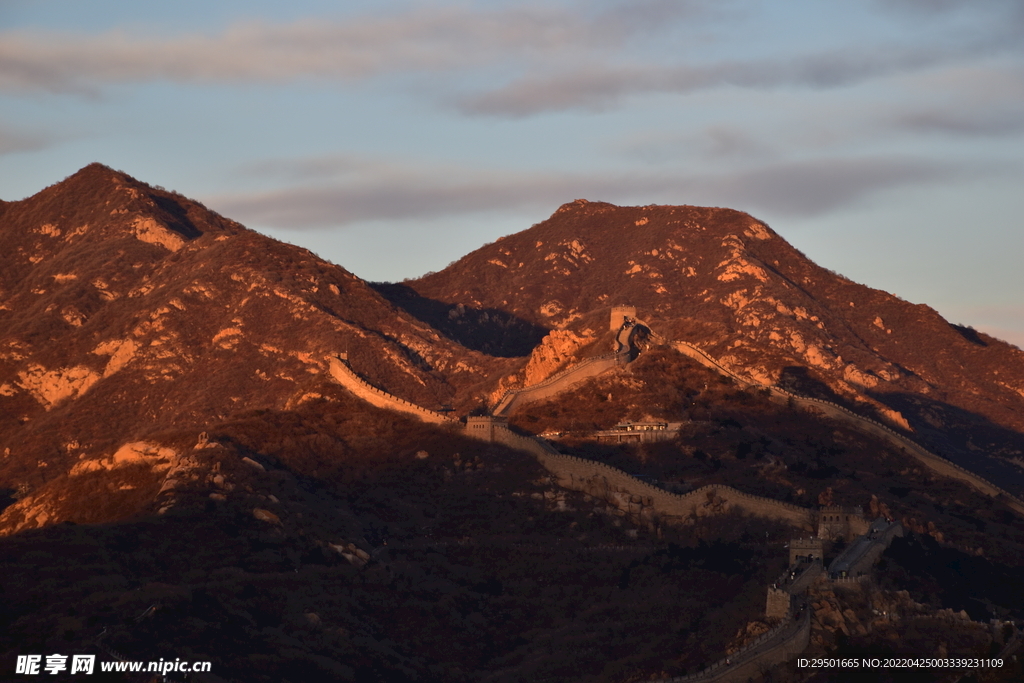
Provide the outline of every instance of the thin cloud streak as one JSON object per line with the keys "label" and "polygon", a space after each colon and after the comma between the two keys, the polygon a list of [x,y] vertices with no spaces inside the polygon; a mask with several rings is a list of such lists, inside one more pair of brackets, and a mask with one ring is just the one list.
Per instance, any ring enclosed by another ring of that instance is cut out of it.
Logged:
{"label": "thin cloud streak", "polygon": [[[334,228],[371,221],[408,221],[485,212],[550,209],[578,197],[616,202],[631,201],[728,205],[746,211],[767,211],[780,216],[813,216],[847,206],[883,189],[940,181],[954,176],[954,171],[931,162],[889,158],[852,159],[828,159],[778,164],[727,174],[709,176],[680,173],[626,173],[591,175],[484,172],[473,169],[429,169],[367,164],[365,173],[354,173],[350,179],[249,194],[224,195],[205,199],[208,204],[245,222],[293,230]],[[330,160],[298,161],[296,168],[315,166],[330,168]],[[352,171],[354,162],[345,157],[337,165]],[[283,171],[288,164],[279,164],[275,171]]]}
{"label": "thin cloud streak", "polygon": [[686,94],[723,86],[762,89],[785,87],[800,87],[823,89],[855,85],[871,79],[948,64],[979,53],[983,48],[978,46],[899,48],[881,46],[871,49],[834,51],[782,60],[738,61],[699,66],[678,66],[648,65],[621,67],[613,65],[593,66],[549,76],[529,76],[487,93],[465,97],[455,104],[465,114],[517,117],[523,117],[546,112],[578,109],[600,111],[616,106],[626,97],[651,93]]}
{"label": "thin cloud streak", "polygon": [[189,34],[165,38],[116,30],[97,35],[16,31],[0,33],[0,89],[39,89],[57,92],[88,93],[105,84],[163,80],[181,83],[239,82],[282,82],[303,78],[358,79],[396,71],[464,70],[517,59],[530,60],[610,50],[638,32],[655,30],[669,21],[703,12],[704,1],[670,3],[659,0],[646,0],[627,13],[618,4],[598,15],[564,9],[532,7],[480,12],[461,8],[431,8],[390,15],[366,16],[345,21],[310,19],[281,25],[255,21],[234,24],[218,35]]}
{"label": "thin cloud streak", "polygon": [[975,10],[984,7],[999,8],[1012,11],[1018,7],[1015,0],[881,0],[876,0],[876,4],[884,8],[907,12],[919,15],[939,15],[962,9]]}
{"label": "thin cloud streak", "polygon": [[57,137],[43,133],[9,127],[0,123],[0,156],[23,152],[36,151],[47,147],[56,142]]}
{"label": "thin cloud streak", "polygon": [[1024,108],[1016,110],[996,111],[952,112],[924,111],[905,115],[899,118],[897,123],[900,127],[918,132],[934,132],[962,136],[999,137],[1016,135],[1024,131]]}
{"label": "thin cloud streak", "polygon": [[893,188],[937,182],[952,178],[957,174],[953,169],[931,162],[921,160],[890,158],[870,158],[866,159],[827,159],[785,163],[744,171],[710,180],[706,183],[697,180],[696,186],[703,186],[708,193],[717,196],[734,196],[751,205],[783,216],[806,217],[822,214],[850,205],[876,192]]}
{"label": "thin cloud streak", "polygon": [[935,100],[931,106],[918,105],[898,111],[891,118],[892,125],[909,131],[943,133],[955,136],[986,137],[1000,137],[1024,133],[1024,69],[1018,68],[956,69],[935,79],[929,86],[930,92],[921,92],[921,99]]}

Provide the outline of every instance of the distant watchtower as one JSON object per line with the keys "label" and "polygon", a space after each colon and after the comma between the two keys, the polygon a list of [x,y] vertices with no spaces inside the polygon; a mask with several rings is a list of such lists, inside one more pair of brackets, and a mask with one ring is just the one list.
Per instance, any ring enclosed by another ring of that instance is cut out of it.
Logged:
{"label": "distant watchtower", "polygon": [[496,429],[507,429],[508,419],[504,417],[492,416],[467,416],[466,434],[471,437],[489,442],[494,441],[494,433]]}
{"label": "distant watchtower", "polygon": [[818,537],[823,539],[832,540],[842,538],[846,540],[851,540],[857,536],[867,533],[869,524],[863,514],[863,510],[860,506],[852,507],[845,507],[837,505],[821,506],[818,517]]}
{"label": "distant watchtower", "polygon": [[616,332],[620,330],[626,319],[636,319],[636,306],[619,305],[612,307],[610,317],[610,330]]}
{"label": "distant watchtower", "polygon": [[805,539],[791,539],[789,544],[790,554],[789,562],[791,566],[803,562],[822,561],[823,555],[823,540],[817,536]]}

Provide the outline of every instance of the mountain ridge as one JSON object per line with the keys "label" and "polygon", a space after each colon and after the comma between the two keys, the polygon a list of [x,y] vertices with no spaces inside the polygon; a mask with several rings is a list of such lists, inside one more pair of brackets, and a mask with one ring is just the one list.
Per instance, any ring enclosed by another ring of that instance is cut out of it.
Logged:
{"label": "mountain ridge", "polygon": [[727,366],[763,384],[775,384],[813,397],[824,398],[916,433],[966,467],[983,449],[993,452],[989,463],[1021,489],[1024,477],[1013,461],[1024,453],[1020,433],[1024,426],[1024,351],[987,335],[949,323],[928,306],[906,302],[893,295],[852,282],[813,263],[763,223],[740,211],[699,207],[625,207],[580,200],[561,206],[548,220],[472,252],[441,271],[403,283],[420,296],[450,307],[493,309],[549,330],[585,337],[595,332],[594,313],[615,304],[633,304],[660,335],[699,345]]}
{"label": "mountain ridge", "polygon": [[239,409],[280,409],[320,398],[328,382],[326,356],[344,351],[369,379],[426,404],[447,404],[454,391],[448,380],[476,382],[491,361],[446,339],[394,307],[353,274],[302,249],[271,240],[182,197],[151,187],[101,165],[92,165],[34,196],[6,206],[0,238],[8,246],[0,278],[0,437],[9,456],[0,460],[0,475],[19,486],[57,491],[58,485],[44,483],[66,476],[81,459],[107,458],[123,446],[162,431],[202,431],[210,421],[224,420]]}
{"label": "mountain ridge", "polygon": [[[765,592],[789,564],[786,542],[813,526],[814,508],[898,519],[911,535],[877,566],[877,583],[850,595],[827,581],[816,588],[803,623],[814,656],[883,644],[887,652],[984,656],[997,643],[989,619],[1021,617],[1018,582],[1024,534],[1004,502],[920,466],[896,445],[837,420],[799,410],[740,379],[746,375],[842,403],[871,416],[897,408],[921,435],[987,463],[969,444],[989,445],[984,428],[947,424],[955,408],[964,422],[982,417],[941,401],[917,407],[928,391],[999,399],[983,382],[950,388],[938,362],[933,385],[886,355],[921,331],[938,330],[939,360],[988,370],[962,348],[1008,360],[997,376],[1013,387],[1019,363],[998,342],[951,327],[924,309],[878,294],[885,327],[832,312],[852,285],[813,265],[767,226],[740,211],[694,207],[627,207],[572,201],[536,227],[487,245],[441,273],[397,285],[371,284],[304,249],[266,238],[183,197],[93,164],[33,197],[0,205],[0,320],[0,648],[6,666],[24,652],[118,652],[138,661],[178,656],[213,661],[216,676],[232,681],[333,680],[457,682],[539,680],[622,681],[680,676],[726,658],[777,625],[766,613]],[[472,440],[450,414],[484,413],[504,391],[545,380],[580,359],[605,356],[626,334],[631,362],[512,409],[499,441]],[[600,436],[624,421],[665,428],[660,438],[610,443]],[[677,339],[725,359],[725,375],[682,354]],[[867,391],[846,375],[851,364],[893,391]],[[633,303],[638,324],[624,329],[610,310]],[[1020,433],[990,428],[990,442],[1012,449]],[[559,465],[546,470],[523,450],[526,443]],[[395,404],[439,422],[427,425],[391,409]],[[797,681],[785,664],[772,670],[772,680]],[[942,570],[969,566],[969,580]],[[553,440],[544,446],[528,435],[542,432]],[[871,605],[898,616],[879,620]]]}

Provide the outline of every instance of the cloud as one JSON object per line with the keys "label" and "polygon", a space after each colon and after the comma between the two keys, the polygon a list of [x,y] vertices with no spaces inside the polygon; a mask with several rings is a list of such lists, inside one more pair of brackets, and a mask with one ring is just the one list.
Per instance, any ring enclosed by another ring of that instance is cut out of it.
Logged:
{"label": "cloud", "polygon": [[942,14],[957,10],[967,9],[975,11],[979,10],[990,10],[995,9],[1014,10],[1016,0],[876,0],[876,4],[884,8],[920,14]]}
{"label": "cloud", "polygon": [[420,8],[401,13],[362,16],[346,20],[307,19],[284,25],[253,21],[233,24],[217,35],[193,34],[162,37],[121,29],[94,35],[66,32],[11,31],[0,33],[0,89],[40,89],[61,92],[91,92],[105,84],[164,80],[182,83],[235,82],[278,82],[302,78],[357,79],[394,71],[467,70],[490,64],[612,49],[637,32],[655,30],[669,20],[696,13],[704,3],[642,0],[626,11],[621,3],[599,12],[536,6],[483,10],[454,7]]}
{"label": "cloud", "polygon": [[848,113],[843,120],[845,131],[877,138],[895,133],[908,140],[907,134],[943,135],[948,138],[992,138],[1014,136],[1024,132],[1024,67],[996,62],[968,67],[957,66],[933,70],[926,74],[899,82],[904,97],[888,102],[875,102],[857,109],[852,120],[860,119],[858,126],[852,125]]}
{"label": "cloud", "polygon": [[[746,22],[750,1],[714,2],[707,0],[612,0],[598,3],[511,5],[485,9],[470,4],[441,7],[428,4],[401,11],[335,19],[313,18],[286,23],[251,21],[235,23],[216,33],[198,32],[165,36],[143,28],[110,30],[99,34],[18,30],[0,32],[0,91],[45,91],[97,96],[108,85],[164,81],[181,84],[280,83],[311,79],[341,83],[393,74],[440,74],[452,77],[446,84],[436,80],[424,91],[460,93],[447,96],[448,103],[463,114],[521,118],[550,111],[601,111],[616,107],[630,97],[655,93],[685,94],[721,87],[768,89],[787,87],[836,88],[902,72],[918,70],[1004,49],[1020,49],[1021,19],[999,23],[989,18],[985,30],[965,32],[951,40],[921,39],[909,42],[866,45],[851,33],[850,47],[797,56],[702,62],[684,58],[680,46],[694,54],[700,41],[722,42]],[[889,4],[939,8],[957,4],[951,0],[889,0]],[[709,23],[727,16],[712,36]],[[676,40],[673,31],[686,31],[686,41]]]}
{"label": "cloud", "polygon": [[694,182],[695,188],[716,197],[735,197],[746,204],[784,216],[809,216],[826,213],[852,204],[876,192],[899,187],[943,181],[951,178],[956,174],[951,168],[926,160],[875,157],[848,159],[820,159],[775,164],[705,180],[699,179]]}
{"label": "cloud", "polygon": [[579,183],[577,177],[554,174],[524,174],[453,167],[425,167],[361,160],[348,156],[301,160],[295,162],[275,161],[244,169],[245,174],[254,172],[304,182],[299,186],[249,194],[227,195],[207,200],[211,206],[249,222],[288,229],[323,228],[377,220],[412,220],[498,210],[511,210],[562,203],[566,193]]}
{"label": "cloud", "polygon": [[903,128],[920,132],[936,132],[964,136],[998,137],[1018,134],[1024,131],[1024,108],[995,111],[975,110],[966,112],[924,111],[904,114],[897,119],[896,124]]}
{"label": "cloud", "polygon": [[649,130],[628,136],[625,140],[609,146],[612,151],[627,158],[639,160],[645,163],[662,164],[676,162],[682,158],[695,158],[714,163],[726,162],[739,163],[763,162],[779,158],[782,151],[778,135],[753,134],[749,127],[728,123],[718,123],[690,133],[679,134],[674,132],[661,130]]}
{"label": "cloud", "polygon": [[[578,197],[622,203],[716,204],[753,212],[768,211],[777,216],[807,216],[829,212],[858,201],[878,191],[909,185],[941,181],[954,175],[952,171],[936,163],[923,160],[893,158],[825,159],[775,164],[711,176],[684,171],[651,173],[635,172],[582,174],[546,172],[530,173],[509,172],[460,167],[433,167],[329,157],[318,159],[269,162],[258,168],[271,176],[306,179],[304,185],[259,192],[204,198],[207,204],[243,222],[292,230],[333,228],[375,221],[407,221],[496,211],[547,210]],[[319,169],[325,174],[317,179],[314,169]]]}
{"label": "cloud", "polygon": [[56,137],[41,132],[9,127],[0,123],[0,156],[22,152],[35,151],[49,146],[56,141]]}
{"label": "cloud", "polygon": [[723,86],[765,89],[784,87],[830,88],[852,85],[874,78],[933,67],[975,54],[983,49],[976,45],[958,46],[877,46],[873,48],[836,50],[786,59],[720,62],[706,65],[642,65],[638,66],[592,65],[553,75],[527,76],[484,94],[464,97],[456,104],[466,114],[520,117],[551,111],[578,109],[601,111],[616,105],[627,96],[651,93],[685,94]]}
{"label": "cloud", "polygon": [[1006,48],[1019,55],[1024,35],[1024,5],[1018,0],[874,0],[873,4],[887,11],[891,16],[900,17],[909,22],[909,26],[919,31],[942,25],[953,30],[947,34],[952,41],[965,34],[983,37],[993,49]]}
{"label": "cloud", "polygon": [[947,73],[938,74],[929,85],[930,93],[923,93],[917,99],[929,99],[936,102],[930,106],[907,107],[891,116],[892,125],[909,131],[931,133],[943,133],[955,136],[994,137],[1013,135],[1024,132],[1024,69],[1019,68],[954,69]]}

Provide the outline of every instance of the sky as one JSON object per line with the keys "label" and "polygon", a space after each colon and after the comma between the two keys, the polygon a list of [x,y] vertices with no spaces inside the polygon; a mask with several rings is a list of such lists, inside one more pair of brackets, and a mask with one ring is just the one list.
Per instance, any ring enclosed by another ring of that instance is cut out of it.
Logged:
{"label": "sky", "polygon": [[194,198],[253,229],[305,247],[370,281],[397,281],[440,269],[471,250],[542,221],[564,203],[580,198],[623,205],[678,204],[731,207],[753,214],[822,266],[1024,347],[1024,3],[1019,0],[574,0],[473,2],[192,0],[158,3],[100,0],[0,0],[0,199],[20,200],[96,161]]}

